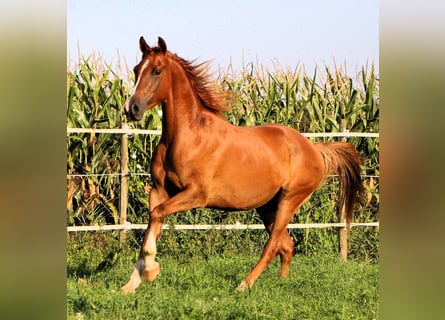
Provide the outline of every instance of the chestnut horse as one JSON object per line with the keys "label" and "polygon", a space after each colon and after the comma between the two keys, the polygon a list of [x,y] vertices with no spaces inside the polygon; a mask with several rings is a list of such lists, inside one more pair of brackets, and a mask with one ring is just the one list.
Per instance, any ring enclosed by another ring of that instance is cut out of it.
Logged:
{"label": "chestnut horse", "polygon": [[134,292],[141,282],[141,277],[152,282],[160,272],[160,266],[155,260],[157,251],[156,242],[160,234],[164,219],[171,214],[195,208],[207,207],[225,210],[246,210],[256,208],[267,230],[269,237],[259,261],[238,287],[239,291],[252,287],[255,281],[276,256],[280,254],[281,262],[280,278],[288,276],[294,243],[286,227],[294,214],[330,174],[338,173],[340,181],[339,207],[345,207],[347,214],[347,226],[351,221],[354,206],[363,187],[360,176],[360,158],[354,147],[347,142],[318,143],[314,144],[294,129],[277,124],[243,127],[234,126],[222,117],[222,110],[229,109],[223,93],[212,85],[207,72],[207,63],[197,65],[168,51],[165,41],[159,37],[157,47],[150,47],[142,36],[139,42],[142,58],[139,64],[135,66],[135,85],[133,93],[125,105],[125,113],[133,120],[141,120],[145,111],[161,103],[163,115],[162,136],[152,158],[151,167],[152,186],[149,204],[149,223],[145,234],[136,266],[127,284],[122,287],[124,293]]}

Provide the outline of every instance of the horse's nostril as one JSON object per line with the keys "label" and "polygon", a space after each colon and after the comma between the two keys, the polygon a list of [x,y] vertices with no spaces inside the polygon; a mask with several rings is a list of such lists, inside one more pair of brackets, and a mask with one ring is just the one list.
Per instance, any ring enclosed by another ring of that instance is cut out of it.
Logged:
{"label": "horse's nostril", "polygon": [[132,108],[133,112],[137,112],[135,113],[139,112],[139,106],[137,104],[133,104]]}

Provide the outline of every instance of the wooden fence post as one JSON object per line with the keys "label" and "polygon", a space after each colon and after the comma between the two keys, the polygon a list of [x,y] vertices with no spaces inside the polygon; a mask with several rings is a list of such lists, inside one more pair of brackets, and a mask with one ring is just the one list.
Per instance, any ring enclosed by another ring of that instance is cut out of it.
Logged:
{"label": "wooden fence post", "polygon": [[[347,260],[348,248],[348,242],[349,226],[345,226],[347,227],[340,227],[339,230],[339,241],[340,255],[341,259],[345,261]],[[343,205],[340,209],[340,222],[346,222],[346,209]]]}
{"label": "wooden fence post", "polygon": [[[350,225],[345,227],[343,227],[339,228],[339,245],[340,255],[341,259],[345,261],[347,260],[348,248],[348,237]],[[343,206],[339,209],[339,222],[342,223],[346,222],[346,208],[347,207]],[[346,119],[341,119],[340,128],[341,132],[347,132],[346,127],[347,123]],[[348,139],[344,136],[341,140],[345,141]]]}
{"label": "wooden fence post", "polygon": [[[120,224],[126,224],[127,220],[128,191],[128,171],[129,173],[128,166],[128,134],[124,133],[121,136],[121,173],[120,208]],[[121,245],[125,242],[126,238],[126,230],[120,230],[120,243]],[[124,129],[125,124],[123,124]]]}

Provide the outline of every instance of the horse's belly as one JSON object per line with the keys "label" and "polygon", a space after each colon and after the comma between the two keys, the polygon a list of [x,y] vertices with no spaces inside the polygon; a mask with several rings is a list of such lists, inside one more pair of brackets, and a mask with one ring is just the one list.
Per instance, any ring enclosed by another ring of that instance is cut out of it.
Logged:
{"label": "horse's belly", "polygon": [[[284,182],[288,178],[289,170],[289,155],[285,146],[279,145],[268,146],[262,139],[256,139],[250,145],[233,143],[223,152],[219,156],[220,161],[216,164],[209,194],[209,206],[217,207],[221,207],[225,209],[249,209],[256,208],[268,202],[280,189]],[[239,137],[239,139],[246,143],[247,137]]]}
{"label": "horse's belly", "polygon": [[221,209],[242,210],[254,209],[268,202],[279,190],[281,186],[281,181],[272,179],[266,176],[255,176],[247,177],[244,175],[239,176],[234,176],[229,179],[215,183],[209,195],[208,202],[208,206]]}

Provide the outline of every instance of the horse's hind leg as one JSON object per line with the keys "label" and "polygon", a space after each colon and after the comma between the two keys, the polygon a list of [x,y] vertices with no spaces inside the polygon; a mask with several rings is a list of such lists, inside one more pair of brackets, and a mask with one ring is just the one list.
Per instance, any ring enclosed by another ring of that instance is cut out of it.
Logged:
{"label": "horse's hind leg", "polygon": [[280,241],[280,251],[279,251],[281,262],[280,278],[286,278],[288,275],[290,268],[294,246],[294,242],[292,238],[287,230],[285,230],[282,234]]}
{"label": "horse's hind leg", "polygon": [[[281,265],[280,278],[284,278],[288,275],[292,258],[292,255],[294,247],[294,242],[286,228],[281,234],[278,240],[278,245],[279,249],[277,253],[280,255]],[[258,212],[262,220],[270,237],[276,215],[277,205],[277,195],[270,202],[263,206],[257,209],[257,213]]]}
{"label": "horse's hind leg", "polygon": [[[242,291],[248,288],[251,288],[256,280],[274,258],[280,253],[280,249],[282,249],[282,243],[289,243],[290,237],[286,229],[287,226],[293,215],[301,206],[305,201],[309,199],[313,192],[313,190],[307,190],[306,192],[302,192],[295,194],[291,194],[283,195],[280,197],[274,221],[270,231],[270,235],[259,261],[248,275],[240,284],[237,289],[238,291]],[[290,264],[289,253],[292,254],[293,251],[285,250],[284,259],[284,268],[281,273],[283,277],[287,276]],[[282,235],[286,234],[289,238],[283,242],[280,242],[286,237]]]}

